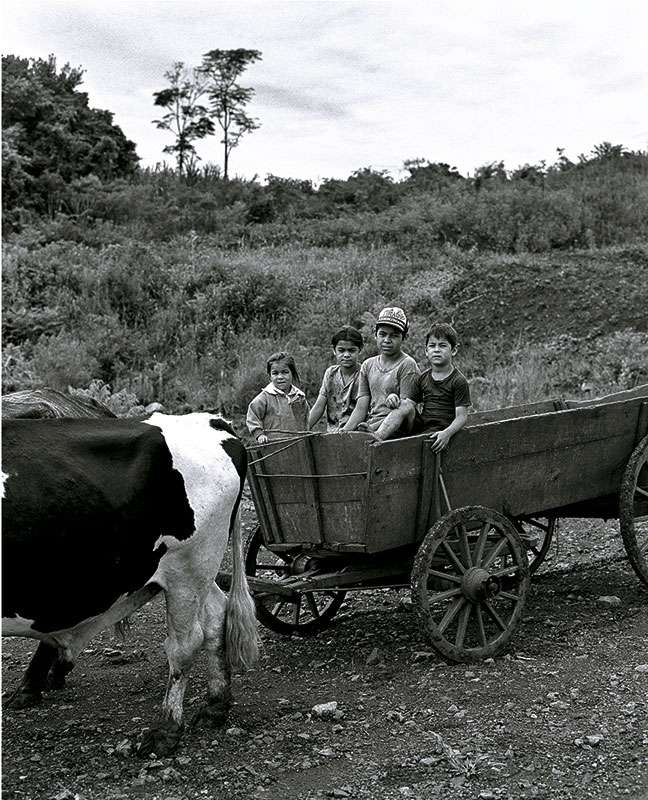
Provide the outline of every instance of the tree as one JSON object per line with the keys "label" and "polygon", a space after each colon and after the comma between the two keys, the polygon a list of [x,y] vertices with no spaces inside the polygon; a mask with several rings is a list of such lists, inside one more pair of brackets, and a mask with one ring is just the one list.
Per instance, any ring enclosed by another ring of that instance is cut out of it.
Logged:
{"label": "tree", "polygon": [[476,170],[473,181],[475,187],[478,191],[485,186],[493,186],[499,184],[507,183],[508,176],[504,166],[504,161],[499,162],[493,162],[483,165]]}
{"label": "tree", "polygon": [[198,102],[205,93],[205,78],[203,72],[197,68],[190,70],[186,68],[183,62],[176,62],[172,70],[165,73],[165,77],[170,83],[169,87],[153,94],[155,105],[167,109],[167,113],[159,120],[152,121],[158,128],[171,131],[176,137],[175,143],[164,147],[163,152],[175,154],[179,174],[183,174],[197,156],[193,142],[214,133],[214,124],[209,118],[207,108]]}
{"label": "tree", "polygon": [[66,207],[73,182],[92,175],[102,182],[130,176],[137,170],[138,160],[134,145],[113,122],[113,115],[108,111],[89,108],[87,94],[78,90],[84,74],[82,68],[75,69],[66,64],[59,72],[54,55],[47,59],[28,59],[8,55],[2,57],[3,201],[3,209],[10,219],[18,219],[22,210],[53,214]]}
{"label": "tree", "polygon": [[224,147],[223,164],[223,176],[227,181],[228,175],[229,157],[232,149],[238,145],[243,135],[259,128],[261,123],[245,113],[244,107],[248,104],[254,93],[254,89],[240,86],[236,81],[248,66],[261,58],[261,52],[257,50],[244,49],[224,50],[216,49],[204,54],[202,64],[199,68],[207,80],[207,89],[211,110],[223,133],[222,143]]}
{"label": "tree", "polygon": [[411,187],[422,190],[433,190],[464,179],[455,167],[451,167],[447,164],[438,162],[432,163],[425,159],[417,158],[404,160],[403,168],[410,172],[410,176],[406,179],[407,187]]}

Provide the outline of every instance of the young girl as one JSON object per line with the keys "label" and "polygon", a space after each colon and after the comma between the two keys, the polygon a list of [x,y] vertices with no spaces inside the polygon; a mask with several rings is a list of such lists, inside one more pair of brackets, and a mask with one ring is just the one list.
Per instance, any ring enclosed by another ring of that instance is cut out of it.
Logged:
{"label": "young girl", "polygon": [[269,357],[266,367],[270,382],[249,404],[246,421],[249,432],[260,445],[269,441],[293,437],[297,434],[307,431],[307,425],[309,406],[303,391],[294,385],[294,381],[299,380],[294,358],[285,352],[277,352]]}

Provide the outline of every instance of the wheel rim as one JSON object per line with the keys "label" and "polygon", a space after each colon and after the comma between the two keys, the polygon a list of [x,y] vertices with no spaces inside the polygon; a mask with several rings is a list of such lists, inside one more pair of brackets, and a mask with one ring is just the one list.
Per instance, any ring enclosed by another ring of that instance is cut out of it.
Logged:
{"label": "wheel rim", "polygon": [[[266,593],[254,593],[258,620],[267,627],[275,631],[287,635],[296,634],[305,635],[316,632],[328,624],[338,611],[344,600],[346,591],[323,591],[301,592],[293,596],[271,593],[271,589]],[[261,529],[257,527],[249,540],[246,556],[246,575],[271,581],[284,582],[307,571],[309,567],[309,557],[302,554],[287,553],[277,554],[265,547]]]}
{"label": "wheel rim", "polygon": [[513,524],[501,514],[483,507],[467,507],[454,510],[437,522],[429,532],[416,555],[412,573],[412,601],[434,647],[446,660],[468,663],[496,655],[506,647],[521,616],[529,585],[529,564],[526,551]]}
{"label": "wheel rim", "polygon": [[528,518],[519,518],[513,522],[519,534],[523,545],[526,549],[530,574],[534,573],[545,559],[552,543],[556,524],[556,517],[532,517]]}
{"label": "wheel rim", "polygon": [[648,435],[640,443],[634,451],[626,468],[620,492],[619,515],[621,533],[626,551],[633,568],[641,580],[648,586]]}

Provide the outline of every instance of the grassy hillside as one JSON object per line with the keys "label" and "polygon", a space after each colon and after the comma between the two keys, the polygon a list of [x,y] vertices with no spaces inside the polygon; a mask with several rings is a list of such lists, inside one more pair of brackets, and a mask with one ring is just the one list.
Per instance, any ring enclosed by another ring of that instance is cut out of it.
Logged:
{"label": "grassy hillside", "polygon": [[401,305],[413,319],[407,348],[422,366],[425,331],[433,318],[453,321],[463,341],[458,363],[473,383],[476,407],[484,408],[558,395],[577,397],[648,382],[648,245],[561,252],[557,254],[493,255],[470,252],[451,246],[437,247],[415,257],[392,246],[320,248],[295,245],[226,251],[215,248],[212,238],[179,237],[168,243],[148,243],[127,239],[94,247],[67,241],[43,243],[15,239],[4,247],[3,392],[35,386],[89,388],[103,399],[118,393],[120,405],[161,401],[169,411],[219,407],[227,413],[240,413],[265,380],[264,367],[268,353],[280,348],[294,353],[308,397],[314,400],[324,368],[329,364],[329,338],[337,327],[351,322],[362,329],[371,355],[373,318],[384,304]]}

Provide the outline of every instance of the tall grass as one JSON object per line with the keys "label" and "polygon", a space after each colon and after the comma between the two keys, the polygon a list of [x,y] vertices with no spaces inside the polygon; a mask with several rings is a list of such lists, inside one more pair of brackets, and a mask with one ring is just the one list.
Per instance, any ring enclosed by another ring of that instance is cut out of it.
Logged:
{"label": "tall grass", "polygon": [[[453,246],[439,246],[416,258],[394,246],[322,248],[292,245],[230,251],[219,249],[212,238],[187,235],[162,244],[125,239],[99,247],[72,242],[28,243],[16,241],[4,245],[3,392],[44,385],[60,389],[98,387],[134,397],[137,405],[160,401],[170,412],[214,408],[231,414],[242,413],[267,379],[264,366],[270,352],[286,349],[294,354],[308,398],[315,400],[324,369],[330,362],[330,338],[337,328],[348,323],[357,326],[366,338],[365,357],[375,353],[372,334],[375,316],[383,305],[401,305],[412,318],[406,348],[424,369],[424,337],[431,319],[454,320],[460,333],[472,330],[461,349],[457,363],[472,382],[476,409],[516,404],[563,394],[571,397],[628,387],[648,380],[648,347],[646,331],[603,332],[586,342],[561,337],[548,326],[544,341],[509,333],[504,324],[482,323],[489,303],[500,303],[493,293],[523,276],[550,287],[552,271],[561,268],[544,257],[506,258],[468,253]],[[640,268],[648,262],[644,247],[633,251],[605,252],[599,256],[619,265],[632,258]],[[468,293],[456,293],[457,286],[468,287]],[[589,262],[580,267],[586,279]],[[571,265],[570,256],[564,255],[562,264]],[[492,287],[489,276],[498,273]]]}

